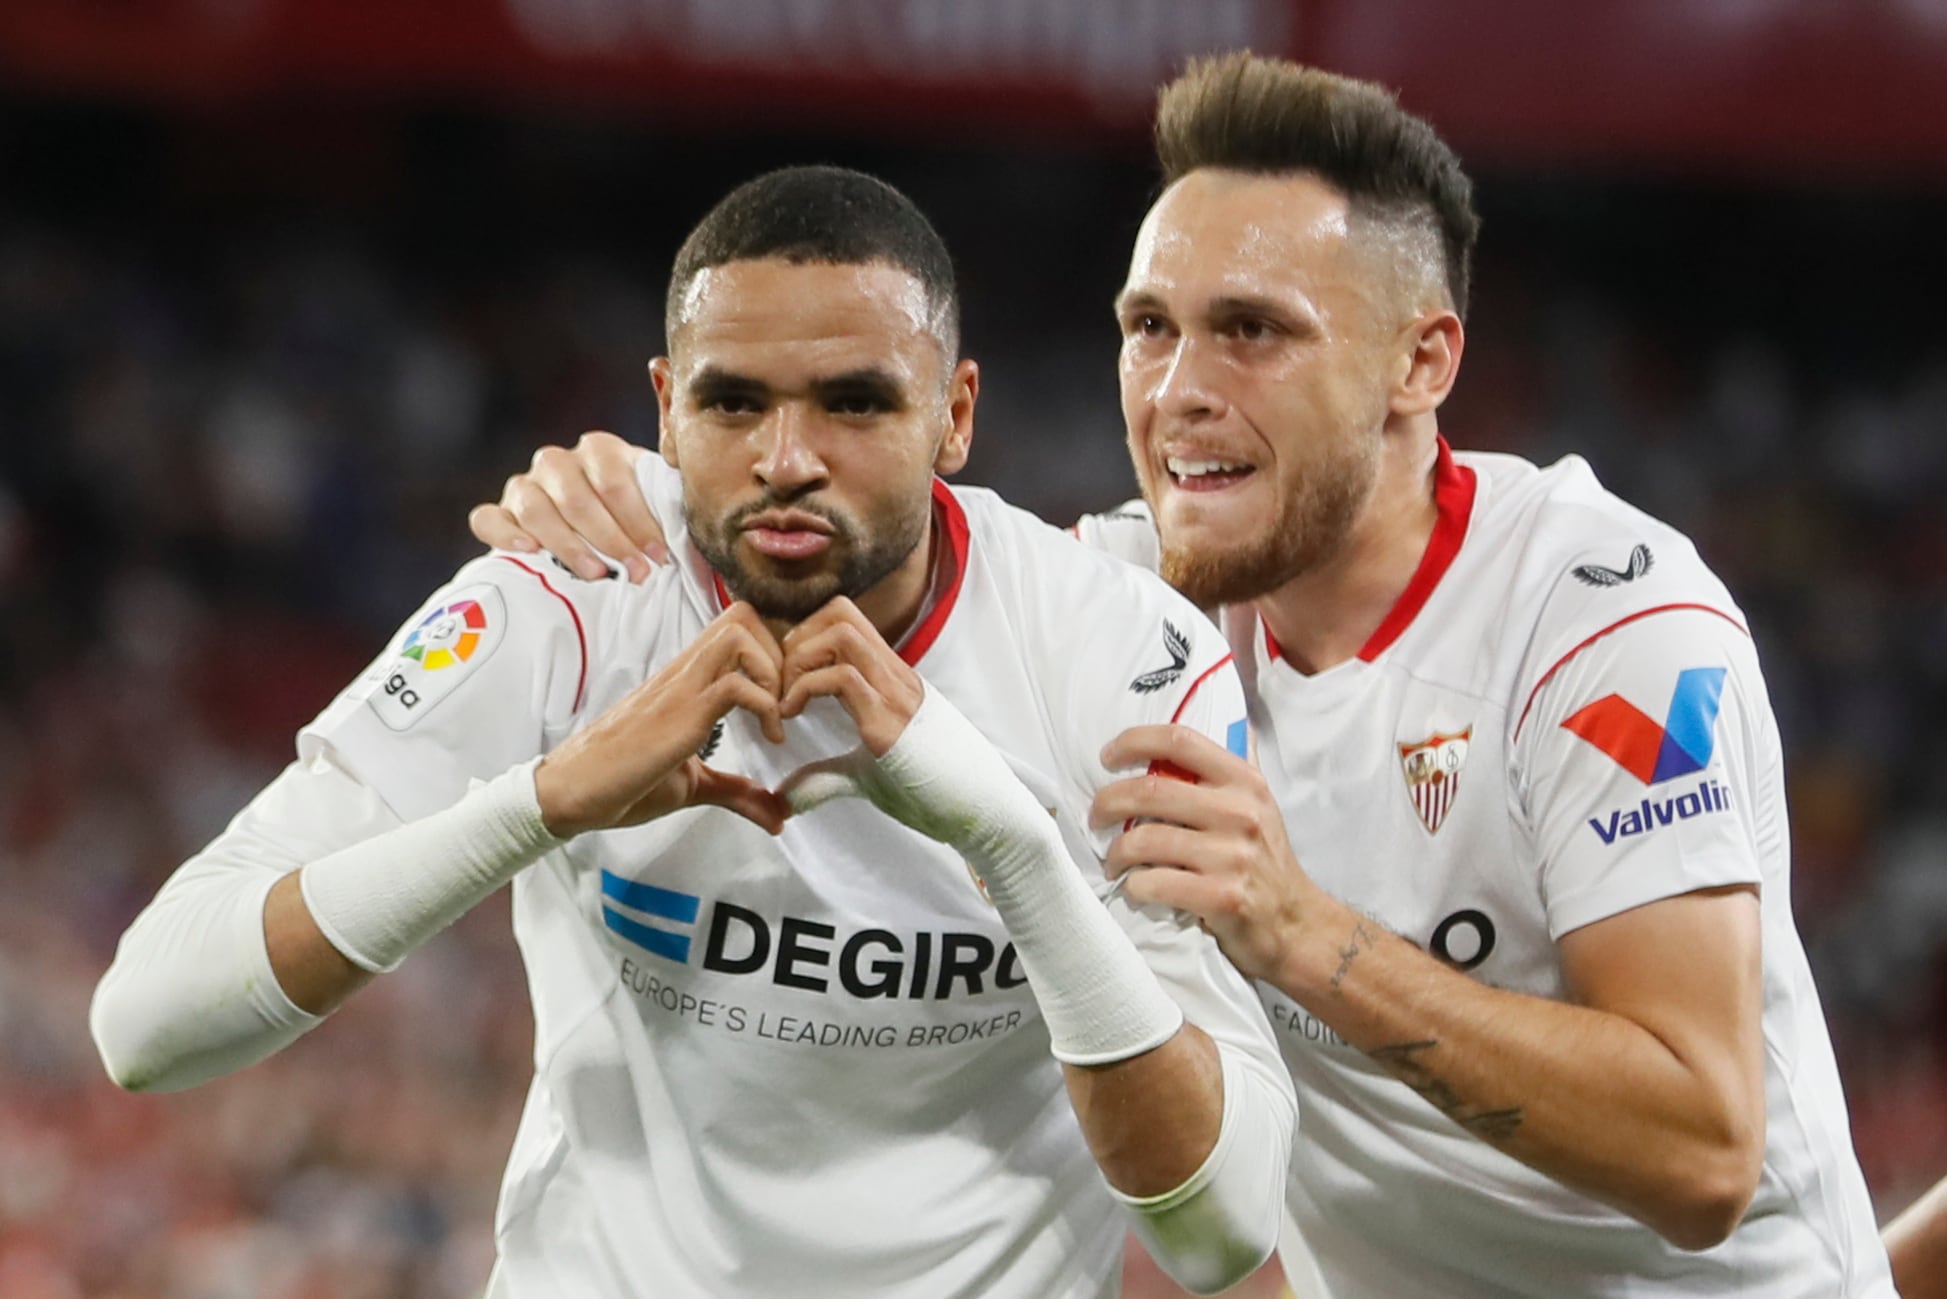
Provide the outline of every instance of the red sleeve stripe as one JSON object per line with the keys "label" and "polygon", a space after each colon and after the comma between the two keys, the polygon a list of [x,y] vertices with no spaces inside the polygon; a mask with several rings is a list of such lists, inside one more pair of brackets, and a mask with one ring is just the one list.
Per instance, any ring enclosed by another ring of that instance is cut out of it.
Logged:
{"label": "red sleeve stripe", "polygon": [[575,605],[548,581],[547,577],[529,565],[507,555],[495,556],[512,564],[535,577],[548,592],[560,600],[569,613],[577,635],[580,663],[574,709],[579,711],[584,701],[588,662],[588,654],[584,628]]}
{"label": "red sleeve stripe", "polygon": [[1732,616],[1712,606],[1699,603],[1672,603],[1638,611],[1602,628],[1579,643],[1562,656],[1541,678],[1532,689],[1525,703],[1513,735],[1517,740],[1538,694],[1561,668],[1594,642],[1634,622],[1657,614],[1680,611],[1700,611],[1722,618],[1748,637],[1750,631]]}
{"label": "red sleeve stripe", "polygon": [[1227,653],[1192,681],[1185,695],[1171,717],[1171,724],[1177,724],[1203,683],[1222,668],[1233,661],[1234,654]]}
{"label": "red sleeve stripe", "polygon": [[[1234,655],[1227,652],[1223,657],[1214,663],[1195,679],[1171,717],[1171,725],[1178,724],[1189,704],[1203,683],[1219,670],[1233,661]],[[1193,784],[1199,783],[1198,776],[1172,763],[1161,759],[1152,761],[1147,770],[1147,774],[1161,774]],[[1134,824],[1132,820],[1124,823],[1125,832]]]}

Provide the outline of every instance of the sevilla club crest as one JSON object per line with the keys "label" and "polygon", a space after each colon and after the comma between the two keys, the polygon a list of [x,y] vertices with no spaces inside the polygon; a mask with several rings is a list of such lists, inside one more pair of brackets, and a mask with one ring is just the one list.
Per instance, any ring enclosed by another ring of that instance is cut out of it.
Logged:
{"label": "sevilla club crest", "polygon": [[1457,795],[1459,780],[1469,752],[1471,733],[1470,726],[1456,733],[1438,733],[1416,744],[1399,744],[1399,752],[1404,776],[1411,801],[1430,834],[1438,832]]}

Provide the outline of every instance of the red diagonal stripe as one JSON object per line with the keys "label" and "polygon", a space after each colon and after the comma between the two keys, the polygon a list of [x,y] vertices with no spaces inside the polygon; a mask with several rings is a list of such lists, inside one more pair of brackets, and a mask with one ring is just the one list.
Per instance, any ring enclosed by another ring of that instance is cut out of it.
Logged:
{"label": "red diagonal stripe", "polygon": [[1610,694],[1588,705],[1564,721],[1562,726],[1601,750],[1646,785],[1652,782],[1664,736],[1664,728],[1617,694]]}

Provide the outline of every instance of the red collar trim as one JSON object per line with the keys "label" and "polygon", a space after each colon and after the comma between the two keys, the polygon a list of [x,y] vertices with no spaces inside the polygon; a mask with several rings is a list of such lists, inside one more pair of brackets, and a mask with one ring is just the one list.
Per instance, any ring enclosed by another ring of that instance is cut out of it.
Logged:
{"label": "red collar trim", "polygon": [[[1434,483],[1437,520],[1417,570],[1391,610],[1356,656],[1362,661],[1371,662],[1401,636],[1425,604],[1458,553],[1468,527],[1478,482],[1474,469],[1456,464],[1445,436],[1438,436]],[[1268,626],[1260,619],[1269,660],[1282,659],[1282,650]]]}
{"label": "red collar trim", "polygon": [[[947,583],[922,619],[908,634],[898,649],[899,656],[910,666],[915,666],[938,638],[957,600],[966,571],[970,540],[970,531],[963,508],[943,480],[935,478],[932,484],[932,500],[937,515],[944,526],[951,568]],[[733,601],[719,574],[712,570],[710,574],[720,613]]]}
{"label": "red collar trim", "polygon": [[1477,487],[1477,475],[1472,468],[1456,464],[1445,436],[1438,436],[1433,488],[1438,518],[1419,565],[1400,598],[1357,655],[1360,660],[1370,662],[1387,649],[1405,632],[1432,594],[1458,554],[1468,528]]}

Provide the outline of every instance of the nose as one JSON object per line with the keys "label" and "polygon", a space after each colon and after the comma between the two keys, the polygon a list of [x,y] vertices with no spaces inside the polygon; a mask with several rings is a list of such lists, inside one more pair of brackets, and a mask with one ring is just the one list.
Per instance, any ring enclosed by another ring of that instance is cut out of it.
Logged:
{"label": "nose", "polygon": [[1160,413],[1177,420],[1196,421],[1220,417],[1227,406],[1217,379],[1218,364],[1209,347],[1190,334],[1179,337],[1161,370],[1151,398]]}
{"label": "nose", "polygon": [[766,445],[752,472],[775,495],[788,498],[827,485],[829,472],[814,444],[814,416],[797,403],[788,401],[777,408],[765,431]]}

